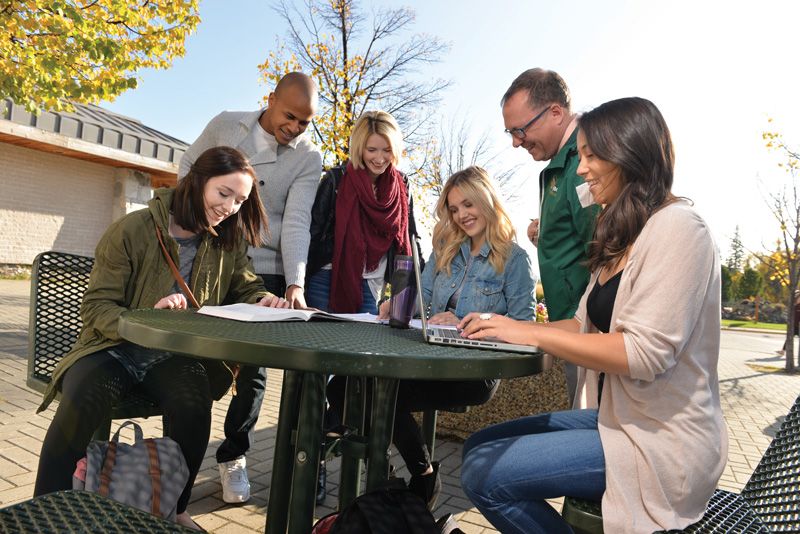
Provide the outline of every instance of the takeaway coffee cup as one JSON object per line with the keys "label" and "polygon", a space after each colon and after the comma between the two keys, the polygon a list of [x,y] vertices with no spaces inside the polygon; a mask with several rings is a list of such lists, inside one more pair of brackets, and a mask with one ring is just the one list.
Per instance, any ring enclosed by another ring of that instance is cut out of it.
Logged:
{"label": "takeaway coffee cup", "polygon": [[396,328],[408,328],[411,317],[413,313],[416,296],[416,284],[412,256],[399,255],[395,257],[394,266],[394,270],[391,279],[390,313],[389,326]]}

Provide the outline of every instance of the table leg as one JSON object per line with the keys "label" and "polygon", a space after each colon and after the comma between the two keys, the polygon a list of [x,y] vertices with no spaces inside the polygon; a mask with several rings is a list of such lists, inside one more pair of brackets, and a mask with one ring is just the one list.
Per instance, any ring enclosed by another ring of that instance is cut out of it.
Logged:
{"label": "table leg", "polygon": [[324,411],[326,376],[318,373],[304,373],[302,386],[296,444],[294,455],[291,500],[289,504],[289,524],[288,533],[293,534],[306,534],[311,531],[314,515],[316,487],[323,430],[322,423]]}
{"label": "table leg", "polygon": [[[363,461],[363,457],[352,453],[352,447],[342,444],[341,468],[339,494],[339,510],[343,509],[353,501],[360,494],[361,468]],[[346,396],[343,425],[354,430],[352,434],[359,435],[363,434],[366,408],[366,377],[347,377]]]}
{"label": "table leg", "polygon": [[266,534],[285,534],[288,521],[288,514],[290,501],[293,447],[292,446],[292,434],[297,424],[298,416],[298,399],[303,380],[303,373],[288,370],[284,372],[273,462],[266,522]]}
{"label": "table leg", "polygon": [[367,491],[371,490],[387,479],[389,473],[388,450],[391,443],[396,402],[399,383],[398,379],[384,378],[374,378],[374,384],[372,396],[372,405],[370,429],[367,456]]}

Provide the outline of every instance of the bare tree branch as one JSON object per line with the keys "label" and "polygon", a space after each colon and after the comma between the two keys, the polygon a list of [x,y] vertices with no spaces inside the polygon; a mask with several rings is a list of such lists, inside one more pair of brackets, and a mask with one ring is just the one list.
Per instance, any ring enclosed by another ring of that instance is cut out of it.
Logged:
{"label": "bare tree branch", "polygon": [[[318,84],[321,108],[314,125],[328,165],[341,163],[346,159],[350,129],[359,115],[369,109],[383,109],[394,115],[403,130],[408,146],[422,142],[415,137],[425,135],[425,110],[439,102],[441,92],[449,86],[448,81],[424,77],[423,68],[441,60],[449,46],[433,36],[407,34],[415,20],[414,11],[408,8],[378,10],[369,18],[361,10],[357,0],[303,0],[301,9],[286,0],[277,0],[273,10],[287,23],[287,48],[297,59],[301,67],[314,77]],[[268,60],[265,64],[267,78],[277,81],[285,72],[275,72],[284,65],[277,61]]]}

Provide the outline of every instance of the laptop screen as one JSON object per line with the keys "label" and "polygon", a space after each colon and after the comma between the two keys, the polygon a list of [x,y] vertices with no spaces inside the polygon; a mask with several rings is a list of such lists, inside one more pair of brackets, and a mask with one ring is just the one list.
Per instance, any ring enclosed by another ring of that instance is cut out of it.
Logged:
{"label": "laptop screen", "polygon": [[415,239],[412,239],[412,260],[414,267],[415,281],[417,292],[417,305],[419,310],[423,333],[423,336],[427,339],[428,335],[427,328],[427,324],[426,309],[423,297],[421,281],[420,261],[418,255],[418,247]]}

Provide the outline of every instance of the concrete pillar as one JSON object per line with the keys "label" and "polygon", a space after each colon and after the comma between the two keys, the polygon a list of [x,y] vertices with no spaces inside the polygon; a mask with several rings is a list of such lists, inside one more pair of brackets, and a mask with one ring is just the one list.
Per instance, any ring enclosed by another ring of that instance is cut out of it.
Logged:
{"label": "concrete pillar", "polygon": [[136,170],[121,168],[116,168],[114,172],[114,186],[112,214],[112,222],[126,214],[146,207],[147,203],[152,197],[152,191],[150,175],[146,173]]}

